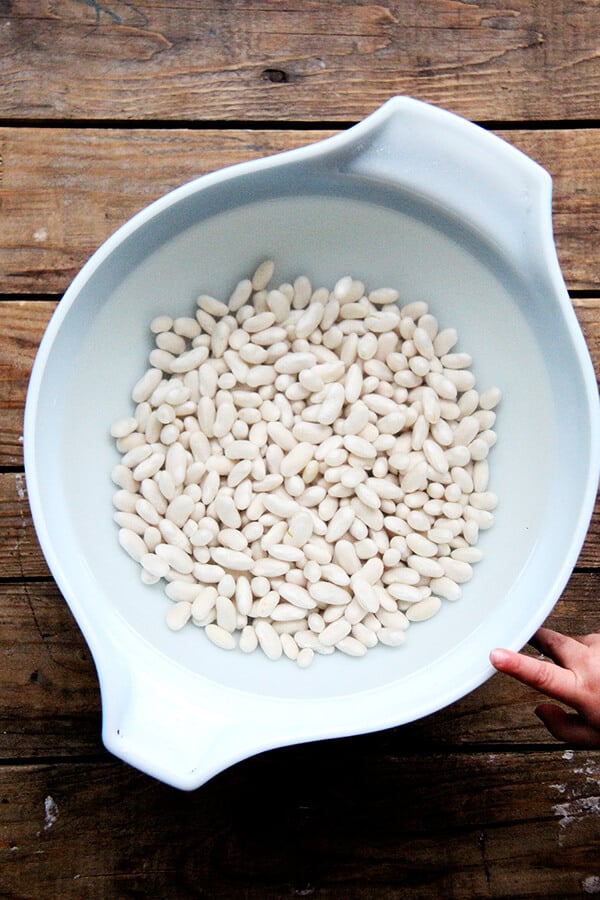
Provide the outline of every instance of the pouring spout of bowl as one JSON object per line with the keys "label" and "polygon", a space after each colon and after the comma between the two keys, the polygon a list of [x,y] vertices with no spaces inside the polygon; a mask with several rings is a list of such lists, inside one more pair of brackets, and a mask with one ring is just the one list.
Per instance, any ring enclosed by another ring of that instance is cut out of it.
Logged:
{"label": "pouring spout of bowl", "polygon": [[158,780],[182,790],[194,790],[225,768],[248,755],[246,743],[241,737],[232,717],[209,702],[203,702],[200,709],[193,696],[194,688],[198,689],[183,672],[173,673],[172,667],[167,676],[162,670],[161,661],[147,652],[147,648],[138,647],[133,656],[124,651],[110,662],[96,658],[99,672],[103,711],[102,739],[106,748],[117,757]]}

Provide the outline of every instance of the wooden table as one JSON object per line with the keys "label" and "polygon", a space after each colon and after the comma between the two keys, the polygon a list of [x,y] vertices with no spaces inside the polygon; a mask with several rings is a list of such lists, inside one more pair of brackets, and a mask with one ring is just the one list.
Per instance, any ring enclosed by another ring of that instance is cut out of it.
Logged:
{"label": "wooden table", "polygon": [[[371,735],[273,751],[241,763],[189,795],[158,783],[108,755],[100,741],[100,706],[95,670],[84,642],[46,567],[32,528],[22,462],[22,413],[30,367],[45,326],[62,293],[88,256],[115,228],[160,194],[206,171],[317,140],[364,117],[392,95],[403,93],[437,104],[487,126],[543,164],[554,176],[554,224],[563,273],[596,366],[600,363],[600,132],[594,119],[600,104],[600,6],[590,0],[521,0],[336,2],[257,0],[163,2],[118,0],[0,0],[0,621],[0,896],[14,898],[264,898],[292,896],[390,898],[566,898],[600,894],[600,754],[557,745],[533,716],[535,693],[498,676],[450,708],[413,725]],[[549,621],[571,634],[600,629],[600,519],[596,514],[572,579]]]}

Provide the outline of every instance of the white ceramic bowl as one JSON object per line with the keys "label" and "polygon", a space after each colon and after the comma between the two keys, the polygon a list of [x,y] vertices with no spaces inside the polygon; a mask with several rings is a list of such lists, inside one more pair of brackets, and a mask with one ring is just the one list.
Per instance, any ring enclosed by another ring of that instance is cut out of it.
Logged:
{"label": "white ceramic bowl", "polygon": [[[26,407],[25,456],[30,502],[40,542],[54,576],[88,642],[98,669],[103,703],[103,739],[110,751],[150,774],[182,788],[194,788],[231,763],[258,751],[290,743],[370,731],[409,722],[439,709],[474,689],[492,674],[487,655],[494,645],[520,648],[549,613],[570,576],[590,521],[597,484],[599,437],[596,383],[588,354],[561,276],[552,237],[550,175],[503,141],[456,116],[407,98],[395,98],[358,126],[320,144],[217,172],[179,188],[135,216],[97,251],[71,285],[49,325],[34,366]],[[141,585],[137,565],[120,550],[112,517],[110,472],[118,457],[108,433],[110,422],[128,412],[131,387],[144,369],[150,347],[148,325],[155,314],[188,315],[200,290],[223,296],[265,256],[276,259],[276,283],[307,273],[315,283],[330,284],[349,272],[371,285],[397,285],[404,300],[426,299],[443,326],[457,327],[461,346],[472,354],[479,388],[498,385],[504,393],[497,424],[498,443],[491,453],[492,488],[500,497],[495,525],[479,541],[485,555],[458,603],[445,603],[436,619],[410,627],[405,647],[377,647],[359,661],[339,654],[319,658],[304,672],[288,661],[219,650],[196,628],[172,634],[163,623],[168,602],[161,588]]]}

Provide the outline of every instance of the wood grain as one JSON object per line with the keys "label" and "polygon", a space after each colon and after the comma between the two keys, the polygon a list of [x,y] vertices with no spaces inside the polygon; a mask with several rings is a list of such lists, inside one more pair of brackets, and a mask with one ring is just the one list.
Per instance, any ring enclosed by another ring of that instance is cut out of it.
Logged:
{"label": "wood grain", "polygon": [[595,38],[600,26],[600,10],[596,3],[561,0],[532,4],[524,0],[479,0],[475,3],[456,3],[451,0],[391,0],[321,3],[316,0],[237,0],[227,3],[187,0],[176,7],[153,0],[98,2],[6,0],[0,9],[0,115],[6,118],[64,120],[80,118],[118,120],[137,119],[246,121],[359,120],[394,94],[407,94],[446,107],[475,120],[595,119],[600,95],[600,75]]}
{"label": "wood grain", "polygon": [[56,306],[56,301],[42,301],[30,300],[0,301],[0,414],[2,418],[2,427],[0,431],[0,466],[23,466],[23,416],[26,396],[32,365],[45,329]]}
{"label": "wood grain", "polygon": [[33,525],[27,497],[25,475],[21,472],[0,473],[0,573],[3,578],[24,579],[49,576],[49,572],[38,542]]}
{"label": "wood grain", "polygon": [[[87,259],[110,234],[147,204],[172,189],[200,175],[226,166],[312,143],[333,132],[289,130],[81,129],[0,128],[0,200],[3,222],[0,232],[0,293],[62,293]],[[500,135],[546,167],[554,179],[553,213],[558,253],[569,289],[600,289],[600,254],[598,236],[600,216],[600,132],[594,129],[501,131]]]}
{"label": "wood grain", "polygon": [[2,661],[2,680],[0,688],[0,756],[4,759],[33,758],[55,758],[96,754],[101,751],[99,690],[95,668],[86,644],[65,602],[53,582],[49,580],[44,582],[0,584],[0,657]]}
{"label": "wood grain", "polygon": [[[38,758],[53,759],[103,754],[100,739],[100,699],[95,668],[87,647],[66,603],[52,581],[31,583],[0,583],[0,657],[2,661],[2,679],[0,683],[0,760]],[[476,747],[499,748],[520,744],[551,745],[555,743],[532,712],[541,695],[498,674],[469,695],[445,709],[416,723],[382,732],[377,740],[383,753],[402,752],[410,748]],[[598,599],[600,595],[600,572],[574,574],[547,624],[565,633],[576,634],[600,630]]]}
{"label": "wood grain", "polygon": [[221,774],[195,793],[182,794],[115,762],[12,766],[0,767],[1,826],[0,895],[17,898],[59,897],[64,898],[150,897],[267,900],[286,897],[367,898],[426,900],[437,897],[471,900],[520,897],[565,900],[597,892],[597,849],[600,838],[599,796],[600,752],[409,753],[405,751],[383,752],[377,740],[371,736],[350,741],[334,741],[263,754]]}

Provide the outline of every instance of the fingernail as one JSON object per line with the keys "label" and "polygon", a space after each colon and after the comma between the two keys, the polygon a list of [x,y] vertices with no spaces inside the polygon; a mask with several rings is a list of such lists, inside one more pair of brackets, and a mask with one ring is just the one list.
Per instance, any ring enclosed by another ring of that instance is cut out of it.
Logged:
{"label": "fingernail", "polygon": [[494,666],[498,666],[502,664],[508,660],[509,655],[507,651],[501,648],[494,648],[490,653],[490,660]]}

